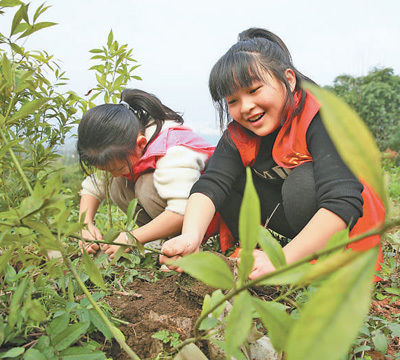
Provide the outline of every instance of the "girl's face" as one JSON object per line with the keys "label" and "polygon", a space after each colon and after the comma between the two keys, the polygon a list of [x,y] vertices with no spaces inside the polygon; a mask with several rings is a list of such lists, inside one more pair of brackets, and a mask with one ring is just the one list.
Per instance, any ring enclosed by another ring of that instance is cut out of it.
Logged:
{"label": "girl's face", "polygon": [[116,159],[107,164],[106,168],[100,168],[100,170],[104,170],[110,173],[114,177],[130,176],[131,173],[130,168],[131,170],[138,161],[139,161],[143,154],[144,149],[147,143],[146,139],[143,135],[139,135],[137,139],[136,147],[134,151],[125,159],[120,160]]}
{"label": "girl's face", "polygon": [[[281,122],[281,116],[284,105],[286,94],[286,90],[284,84],[266,72],[266,82],[255,81],[248,87],[239,88],[236,92],[225,98],[228,108],[229,113],[233,119],[243,126],[259,136],[264,136],[270,134],[280,126]],[[295,87],[296,81],[294,72],[289,68],[285,73],[292,92]]]}

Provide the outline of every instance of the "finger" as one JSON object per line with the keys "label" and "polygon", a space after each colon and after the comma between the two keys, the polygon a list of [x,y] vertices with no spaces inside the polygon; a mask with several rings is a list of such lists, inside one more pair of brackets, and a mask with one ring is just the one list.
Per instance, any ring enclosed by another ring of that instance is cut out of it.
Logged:
{"label": "finger", "polygon": [[165,264],[167,265],[172,261],[177,259],[179,257],[177,256],[169,257],[164,255],[160,255],[159,257],[159,261],[161,264]]}
{"label": "finger", "polygon": [[100,248],[98,244],[94,243],[90,245],[90,247],[91,249],[96,251]]}
{"label": "finger", "polygon": [[182,245],[173,240],[172,240],[165,242],[161,250],[167,257],[172,257],[178,255],[182,252]]}
{"label": "finger", "polygon": [[104,251],[105,251],[111,246],[107,244],[102,244],[101,246],[101,250]]}

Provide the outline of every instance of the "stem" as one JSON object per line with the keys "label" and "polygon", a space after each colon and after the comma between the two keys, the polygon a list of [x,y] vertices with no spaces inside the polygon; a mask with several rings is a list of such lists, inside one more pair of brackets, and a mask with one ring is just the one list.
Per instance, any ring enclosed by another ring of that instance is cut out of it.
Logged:
{"label": "stem", "polygon": [[248,282],[233,290],[226,295],[212,307],[196,320],[194,332],[196,340],[200,338],[199,327],[202,321],[211,313],[221,305],[232,298],[240,292],[258,284],[263,281],[292,269],[317,258],[320,256],[325,255],[337,250],[341,249],[345,246],[367,237],[374,235],[381,234],[393,227],[400,225],[400,219],[381,224],[383,225],[380,226],[346,241],[331,248],[318,251],[284,267],[263,275],[256,279],[248,281]]}
{"label": "stem", "polygon": [[[9,151],[13,161],[26,186],[31,196],[33,194],[33,190],[29,182],[20,165],[18,160],[15,155],[14,151],[10,148],[7,150]],[[8,142],[4,133],[2,129],[0,129],[0,132],[4,142],[7,147],[8,143]]]}
{"label": "stem", "polygon": [[60,245],[61,250],[61,254],[64,262],[68,268],[71,272],[73,276],[93,307],[97,312],[104,322],[116,340],[119,344],[125,351],[129,355],[131,359],[140,360],[140,359],[136,354],[121,337],[117,330],[97,304],[96,302],[76,271],[69,259],[66,255],[62,246],[62,242],[58,239],[57,239]]}
{"label": "stem", "polygon": [[[11,147],[7,150],[9,150],[11,156],[14,163],[26,186],[31,196],[33,194],[33,190],[26,176],[23,171],[15,154]],[[13,103],[15,98],[15,94],[14,94],[10,101],[6,114],[4,118],[4,125],[6,122],[6,120],[9,115]],[[4,142],[6,146],[8,145],[8,141],[2,129],[0,129],[0,132]]]}
{"label": "stem", "polygon": [[[131,247],[135,245],[133,244],[129,244],[116,242],[112,242],[112,243],[102,240],[96,240],[86,239],[80,236],[76,235],[68,235],[72,238],[86,242],[102,244],[108,244],[117,245],[125,247]],[[160,251],[149,247],[144,246],[143,248],[148,251],[151,252],[161,255],[165,255]],[[13,223],[12,224],[0,221],[0,225],[6,226],[14,228],[17,224]],[[30,227],[26,225],[22,223],[21,223],[17,225],[28,228]],[[58,236],[57,232],[52,231],[52,235]],[[138,241],[136,238],[134,240]]]}

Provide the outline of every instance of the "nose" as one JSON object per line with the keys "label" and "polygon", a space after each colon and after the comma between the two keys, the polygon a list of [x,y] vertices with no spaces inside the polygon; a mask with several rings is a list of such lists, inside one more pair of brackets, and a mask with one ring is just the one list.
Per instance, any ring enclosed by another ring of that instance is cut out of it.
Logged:
{"label": "nose", "polygon": [[245,116],[251,113],[251,111],[254,107],[254,104],[250,97],[245,96],[245,97],[242,98],[241,103],[241,113],[244,117]]}

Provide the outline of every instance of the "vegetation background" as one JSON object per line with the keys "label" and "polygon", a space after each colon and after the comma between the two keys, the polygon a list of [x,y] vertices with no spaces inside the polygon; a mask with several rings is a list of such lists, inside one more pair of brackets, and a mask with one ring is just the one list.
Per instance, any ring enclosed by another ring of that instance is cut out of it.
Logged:
{"label": "vegetation background", "polygon": [[[78,218],[79,190],[83,177],[74,157],[60,156],[58,148],[67,138],[83,112],[95,104],[96,99],[106,102],[118,102],[121,89],[140,79],[137,73],[137,63],[127,45],[118,43],[111,30],[104,46],[90,50],[92,64],[91,69],[98,82],[84,98],[72,91],[64,91],[67,79],[61,65],[47,51],[25,49],[23,40],[39,31],[52,31],[53,22],[41,20],[48,7],[43,4],[33,9],[20,0],[0,0],[0,14],[16,8],[8,33],[0,34],[0,125],[1,139],[0,162],[0,358],[47,359],[104,359],[111,355],[110,344],[115,341],[133,360],[140,357],[128,346],[118,326],[125,321],[104,301],[108,295],[128,284],[136,277],[153,281],[163,277],[156,265],[157,253],[144,253],[140,248],[104,266],[104,257],[93,259],[86,254],[81,255],[77,246],[78,231],[83,227]],[[243,215],[241,240],[244,251],[250,253],[257,242],[275,261],[279,273],[269,278],[262,279],[264,286],[280,286],[280,295],[272,301],[261,301],[247,291],[254,284],[246,280],[252,261],[250,255],[239,269],[239,278],[235,279],[227,268],[209,254],[200,254],[181,264],[188,273],[210,285],[229,292],[216,291],[204,297],[203,312],[194,329],[194,338],[182,342],[174,333],[153,334],[167,345],[156,358],[173,358],[184,345],[199,341],[218,329],[225,333],[225,342],[221,344],[227,354],[240,358],[237,349],[244,343],[253,317],[260,318],[260,329],[267,331],[277,351],[284,351],[289,359],[378,359],[380,355],[390,359],[400,359],[399,338],[400,291],[398,270],[400,235],[398,224],[400,201],[400,129],[399,125],[400,77],[390,68],[376,68],[366,76],[356,77],[341,75],[328,88],[353,107],[369,127],[379,146],[379,151],[366,135],[364,144],[353,140],[355,148],[364,155],[355,158],[356,165],[366,164],[378,193],[388,192],[388,216],[383,243],[385,262],[380,275],[383,279],[371,293],[370,280],[373,252],[354,257],[333,251],[349,240],[347,234],[341,234],[326,252],[330,256],[321,264],[330,265],[310,270],[306,260],[297,265],[295,274],[284,262],[279,245],[269,233],[258,234],[256,201],[249,177],[246,199],[248,218]],[[112,241],[119,232],[134,227],[134,202],[126,215],[106,203],[95,220],[105,233],[104,241]],[[334,288],[342,297],[355,296],[351,301],[327,301],[331,306],[324,307],[313,334],[309,329],[310,319],[306,314]],[[233,310],[225,319],[219,321],[220,307],[229,298],[235,299]],[[356,115],[346,108],[347,121],[354,120],[356,130],[364,131]],[[203,264],[205,259],[216,265],[205,270],[196,266],[196,261]],[[321,101],[336,103],[328,94],[320,92]],[[327,332],[330,342],[325,344],[316,334]],[[380,171],[381,157],[386,181],[384,186]],[[347,289],[343,281],[349,273],[357,274],[347,281]],[[49,257],[51,251],[60,252],[61,258]],[[371,298],[373,302],[372,312],[368,313]],[[278,314],[274,323],[271,311]],[[335,326],[328,319],[337,319]],[[285,279],[279,278],[279,274],[286,274]],[[282,341],[290,333],[289,340]]]}

